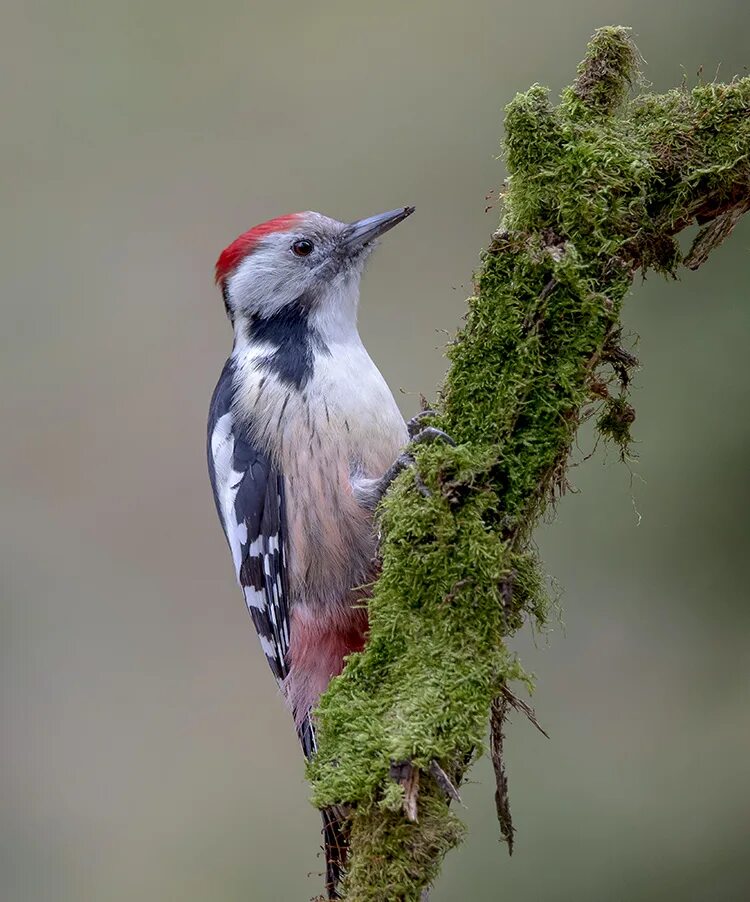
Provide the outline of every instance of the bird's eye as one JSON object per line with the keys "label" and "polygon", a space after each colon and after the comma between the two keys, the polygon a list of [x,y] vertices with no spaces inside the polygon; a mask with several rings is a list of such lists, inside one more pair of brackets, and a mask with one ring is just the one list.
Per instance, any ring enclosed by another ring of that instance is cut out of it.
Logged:
{"label": "bird's eye", "polygon": [[295,241],[292,245],[292,250],[295,255],[299,257],[306,257],[313,251],[314,247],[313,243],[307,239],[302,239]]}

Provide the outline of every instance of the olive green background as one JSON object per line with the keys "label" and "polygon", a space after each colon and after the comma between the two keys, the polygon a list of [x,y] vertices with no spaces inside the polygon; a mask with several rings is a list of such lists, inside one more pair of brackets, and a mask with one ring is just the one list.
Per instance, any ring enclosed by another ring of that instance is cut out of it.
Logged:
{"label": "olive green background", "polygon": [[[744,0],[425,2],[18,2],[3,6],[0,58],[1,355],[0,546],[1,849],[0,898],[5,902],[303,902],[319,891],[318,829],[292,727],[255,639],[219,528],[205,473],[204,424],[208,399],[230,344],[230,333],[212,277],[213,260],[237,233],[276,214],[310,208],[347,220],[413,202],[418,213],[385,238],[364,282],[361,327],[366,342],[408,414],[437,386],[445,367],[441,346],[460,321],[473,270],[498,216],[484,197],[503,177],[496,155],[504,103],[535,80],[561,89],[598,24],[632,24],[656,91],[703,72],[728,79],[750,62],[750,8]],[[483,761],[463,792],[470,839],[449,858],[432,900],[596,902],[611,900],[738,900],[750,898],[750,610],[748,606],[750,391],[749,221],[700,270],[673,284],[656,277],[635,286],[625,314],[643,364],[634,391],[638,461],[627,467],[603,449],[571,473],[576,486],[538,538],[546,566],[562,588],[563,621],[546,637],[520,637],[515,644],[539,679],[535,702],[549,742],[516,716],[509,731],[508,758],[518,848],[511,861],[497,841],[489,766]],[[574,455],[579,462],[594,446],[586,430]]]}

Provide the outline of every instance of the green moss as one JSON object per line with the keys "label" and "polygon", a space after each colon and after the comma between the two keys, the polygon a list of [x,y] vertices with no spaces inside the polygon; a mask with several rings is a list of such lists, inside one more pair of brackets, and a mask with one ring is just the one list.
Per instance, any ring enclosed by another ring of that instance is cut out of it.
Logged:
{"label": "green moss", "polygon": [[615,26],[601,28],[596,32],[588,46],[586,56],[578,66],[576,82],[564,93],[564,100],[570,112],[582,113],[586,110],[598,115],[612,113],[622,104],[637,73],[638,53],[629,36],[630,29]]}
{"label": "green moss", "polygon": [[[371,634],[365,652],[353,656],[322,698],[318,712],[320,751],[309,767],[315,805],[352,805],[351,865],[344,889],[349,902],[417,902],[421,888],[433,881],[445,852],[459,841],[462,829],[427,771],[433,759],[455,774],[483,749],[490,706],[505,682],[528,679],[504,642],[526,622],[545,625],[549,605],[531,543],[533,529],[564,479],[568,453],[578,425],[592,404],[600,406],[599,431],[626,447],[634,414],[627,398],[628,355],[616,347],[621,306],[638,267],[673,273],[680,259],[674,235],[696,219],[708,220],[750,198],[750,79],[624,100],[635,73],[636,52],[624,28],[597,31],[575,81],[556,108],[539,85],[518,96],[507,106],[505,151],[510,177],[503,220],[483,258],[464,326],[449,349],[450,368],[440,396],[436,422],[456,439],[457,446],[436,445],[416,449],[418,473],[430,496],[419,490],[414,472],[403,473],[382,506],[382,570],[370,604]],[[417,823],[409,823],[401,810],[402,790],[388,777],[391,763],[406,760],[422,768]],[[610,366],[623,384],[615,399],[606,388]]]}
{"label": "green moss", "polygon": [[464,829],[458,818],[448,810],[434,783],[422,789],[419,797],[420,819],[418,823],[409,823],[400,812],[373,808],[358,809],[352,821],[351,844],[358,852],[353,858],[348,882],[349,888],[346,898],[351,902],[382,902],[386,900],[419,899],[419,893],[413,887],[432,882],[437,876],[440,864],[445,854],[461,840],[464,834]]}
{"label": "green moss", "polygon": [[605,438],[612,440],[620,447],[622,456],[624,457],[632,440],[631,435],[631,426],[635,419],[635,410],[625,397],[607,398],[596,424],[598,432]]}

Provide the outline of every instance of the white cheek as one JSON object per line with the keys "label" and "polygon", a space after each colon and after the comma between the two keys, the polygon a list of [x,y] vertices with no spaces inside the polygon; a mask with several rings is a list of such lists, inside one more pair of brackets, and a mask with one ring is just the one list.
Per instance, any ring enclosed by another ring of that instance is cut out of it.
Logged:
{"label": "white cheek", "polygon": [[236,311],[245,311],[251,313],[262,311],[264,315],[270,315],[293,301],[310,288],[314,278],[310,269],[292,254],[285,241],[265,248],[259,248],[243,261],[229,279],[227,285],[231,302]]}

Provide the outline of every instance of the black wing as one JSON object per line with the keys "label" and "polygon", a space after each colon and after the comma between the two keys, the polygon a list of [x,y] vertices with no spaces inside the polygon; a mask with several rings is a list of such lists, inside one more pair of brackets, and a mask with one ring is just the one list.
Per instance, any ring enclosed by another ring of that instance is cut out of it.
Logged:
{"label": "black wing", "polygon": [[[254,446],[249,438],[248,424],[239,423],[232,410],[234,368],[231,358],[225,365],[211,401],[208,424],[208,468],[216,506],[234,560],[236,572],[268,662],[277,680],[281,683],[288,674],[289,627],[289,596],[286,565],[284,485],[282,476],[271,465],[267,457]],[[341,878],[348,852],[348,828],[334,809],[324,809],[322,813],[326,867],[326,886],[329,899],[339,898],[336,888]],[[305,755],[309,759],[318,750],[311,715],[307,712],[296,729]]]}
{"label": "black wing", "polygon": [[232,409],[233,385],[233,363],[231,359],[226,363],[211,401],[208,424],[208,455],[209,473],[217,509],[234,560],[235,570],[264,652],[276,679],[281,682],[288,673],[289,626],[288,590],[285,560],[284,486],[282,476],[271,465],[266,455],[254,447],[249,437],[248,425],[238,420]]}

